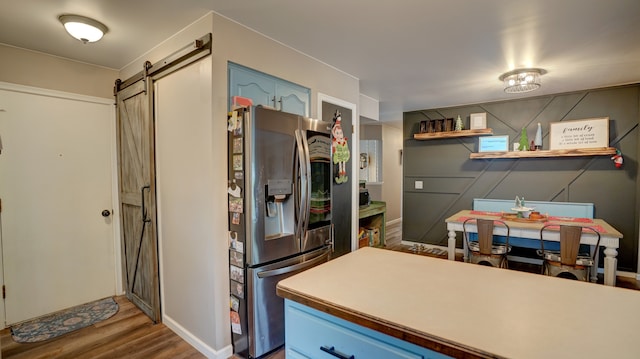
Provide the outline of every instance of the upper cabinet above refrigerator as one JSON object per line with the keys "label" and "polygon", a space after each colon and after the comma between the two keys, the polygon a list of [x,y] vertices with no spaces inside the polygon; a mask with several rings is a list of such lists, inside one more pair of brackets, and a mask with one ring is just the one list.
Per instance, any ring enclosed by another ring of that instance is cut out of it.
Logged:
{"label": "upper cabinet above refrigerator", "polygon": [[291,82],[233,63],[229,63],[228,67],[229,75],[229,99],[232,99],[234,95],[252,99],[254,106],[263,105],[284,112],[295,114],[308,117],[310,113],[311,93],[309,89]]}

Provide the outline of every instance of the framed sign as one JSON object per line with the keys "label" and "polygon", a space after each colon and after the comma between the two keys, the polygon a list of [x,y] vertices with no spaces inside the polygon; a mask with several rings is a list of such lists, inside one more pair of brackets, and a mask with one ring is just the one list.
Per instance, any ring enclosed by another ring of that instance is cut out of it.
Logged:
{"label": "framed sign", "polygon": [[564,121],[560,122],[550,123],[550,143],[549,148],[553,150],[597,148],[609,147],[609,117],[595,118],[580,120]]}
{"label": "framed sign", "polygon": [[487,128],[486,119],[486,112],[484,113],[474,113],[470,114],[470,129],[485,129]]}
{"label": "framed sign", "polygon": [[479,137],[479,141],[478,152],[504,152],[508,151],[509,145],[509,135],[502,135],[500,136],[491,136]]}

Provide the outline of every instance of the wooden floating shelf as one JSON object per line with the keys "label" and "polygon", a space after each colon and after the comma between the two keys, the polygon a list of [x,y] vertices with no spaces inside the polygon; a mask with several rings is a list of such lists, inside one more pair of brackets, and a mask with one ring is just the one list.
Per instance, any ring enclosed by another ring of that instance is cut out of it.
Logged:
{"label": "wooden floating shelf", "polygon": [[602,148],[577,149],[561,150],[550,150],[528,151],[489,152],[485,152],[471,153],[469,157],[471,159],[511,158],[538,158],[561,157],[599,156],[610,155],[616,154],[616,149],[613,147],[606,147]]}
{"label": "wooden floating shelf", "polygon": [[475,136],[492,135],[493,133],[492,129],[488,128],[488,129],[467,130],[453,131],[442,132],[424,133],[418,133],[414,134],[414,140],[427,140],[447,138],[468,137]]}

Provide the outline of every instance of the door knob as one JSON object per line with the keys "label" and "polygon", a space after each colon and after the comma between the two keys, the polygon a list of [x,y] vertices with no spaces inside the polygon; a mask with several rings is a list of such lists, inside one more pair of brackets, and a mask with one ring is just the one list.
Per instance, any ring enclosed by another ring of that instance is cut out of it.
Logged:
{"label": "door knob", "polygon": [[110,216],[111,212],[111,211],[106,209],[101,212],[101,213],[103,217],[107,217]]}

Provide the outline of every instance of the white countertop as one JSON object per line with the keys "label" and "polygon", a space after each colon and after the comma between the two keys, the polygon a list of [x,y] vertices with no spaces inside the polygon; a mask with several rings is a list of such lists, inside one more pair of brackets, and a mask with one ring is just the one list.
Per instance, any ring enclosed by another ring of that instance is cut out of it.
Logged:
{"label": "white countertop", "polygon": [[469,351],[475,354],[514,358],[640,358],[640,346],[635,342],[640,332],[640,292],[631,290],[528,273],[482,266],[381,249],[366,247],[283,280],[278,283],[278,294],[346,319],[353,319],[353,315],[363,320],[359,324],[375,328],[382,324],[396,329],[387,334],[398,336],[397,328],[402,331],[403,339],[414,342],[411,338],[441,339],[439,343]]}

